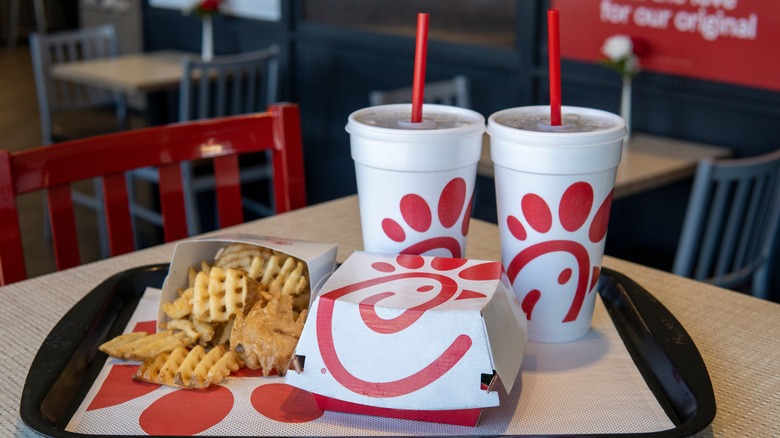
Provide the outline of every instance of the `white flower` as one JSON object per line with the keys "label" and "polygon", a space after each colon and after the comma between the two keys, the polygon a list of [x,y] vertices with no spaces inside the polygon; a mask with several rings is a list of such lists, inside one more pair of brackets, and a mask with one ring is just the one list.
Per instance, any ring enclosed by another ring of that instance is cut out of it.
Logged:
{"label": "white flower", "polygon": [[633,44],[631,38],[625,35],[613,35],[605,40],[601,50],[603,54],[613,61],[619,61],[633,56]]}
{"label": "white flower", "polygon": [[624,76],[634,77],[641,69],[639,56],[635,52],[635,48],[634,41],[631,37],[624,35],[613,35],[605,40],[601,50],[606,57],[601,63],[615,70]]}

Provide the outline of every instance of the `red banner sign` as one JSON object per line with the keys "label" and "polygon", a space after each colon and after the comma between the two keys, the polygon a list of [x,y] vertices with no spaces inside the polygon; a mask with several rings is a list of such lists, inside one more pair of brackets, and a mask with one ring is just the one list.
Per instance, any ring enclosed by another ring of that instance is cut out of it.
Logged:
{"label": "red banner sign", "polygon": [[652,71],[780,91],[780,2],[771,0],[553,0],[553,6],[560,9],[561,57],[590,62],[606,59],[601,49],[605,39],[613,35],[626,35],[647,44],[649,51],[640,58],[642,69]]}

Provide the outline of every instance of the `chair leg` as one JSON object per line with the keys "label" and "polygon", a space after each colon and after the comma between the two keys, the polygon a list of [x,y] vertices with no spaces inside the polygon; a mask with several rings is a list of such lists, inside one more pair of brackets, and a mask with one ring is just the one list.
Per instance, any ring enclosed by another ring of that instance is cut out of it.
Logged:
{"label": "chair leg", "polygon": [[46,17],[45,9],[44,0],[34,0],[33,3],[36,20],[36,25],[39,33],[46,33],[48,29],[48,25]]}
{"label": "chair leg", "polygon": [[116,93],[116,115],[118,123],[118,131],[125,131],[128,129],[127,104],[127,95],[123,93]]}
{"label": "chair leg", "polygon": [[108,240],[108,236],[102,185],[102,178],[97,177],[93,180],[96,203],[95,211],[96,210],[99,245],[99,252],[101,259],[106,258],[110,256],[110,250]]}
{"label": "chair leg", "polygon": [[758,269],[753,277],[751,288],[751,294],[756,297],[764,299],[768,299],[769,281],[769,268],[768,270],[769,263],[763,267]]}
{"label": "chair leg", "polygon": [[[18,37],[19,20],[20,10],[20,0],[11,0],[9,16],[8,22],[9,26],[8,43],[8,50],[15,50]],[[48,28],[45,11],[45,6],[43,0],[34,0],[33,2],[36,24],[39,33],[45,33]]]}
{"label": "chair leg", "polygon": [[129,172],[125,174],[126,179],[126,183],[128,194],[128,198],[130,207],[132,232],[133,232],[135,245],[137,249],[143,246],[140,241],[140,236],[137,230],[137,218],[133,208],[136,203],[135,192],[133,173]]}
{"label": "chair leg", "polygon": [[48,244],[52,244],[52,235],[51,224],[49,218],[48,205],[45,193],[41,194],[43,198],[43,235],[44,241]]}
{"label": "chair leg", "polygon": [[181,170],[183,182],[183,187],[188,233],[190,236],[199,234],[201,228],[199,212],[197,201],[197,192],[193,186],[194,178],[192,174],[193,170],[189,162],[181,162]]}
{"label": "chair leg", "polygon": [[[20,0],[11,0],[10,7],[9,19],[8,48],[10,50],[14,50],[17,42],[18,35]],[[48,218],[47,221],[48,224]]]}

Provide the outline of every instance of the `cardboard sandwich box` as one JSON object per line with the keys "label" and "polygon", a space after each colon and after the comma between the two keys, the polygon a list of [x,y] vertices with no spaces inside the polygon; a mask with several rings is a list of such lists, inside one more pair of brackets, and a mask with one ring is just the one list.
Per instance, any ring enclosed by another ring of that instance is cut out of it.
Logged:
{"label": "cardboard sandwich box", "polygon": [[434,422],[475,426],[482,409],[500,404],[495,382],[500,379],[506,391],[511,391],[520,369],[526,342],[526,320],[499,262],[406,255],[396,255],[355,252],[329,278],[314,300],[288,372],[285,377],[288,384],[312,392],[321,409]]}
{"label": "cardboard sandwich box", "polygon": [[162,309],[163,304],[173,302],[178,296],[178,290],[187,287],[190,267],[199,268],[203,261],[211,263],[219,251],[232,243],[240,242],[258,246],[280,252],[296,258],[305,263],[310,287],[312,300],[318,288],[322,286],[335,269],[337,248],[336,244],[305,241],[277,237],[242,234],[226,234],[182,241],[175,246],[167,277],[163,285],[158,316],[158,327],[169,319]]}

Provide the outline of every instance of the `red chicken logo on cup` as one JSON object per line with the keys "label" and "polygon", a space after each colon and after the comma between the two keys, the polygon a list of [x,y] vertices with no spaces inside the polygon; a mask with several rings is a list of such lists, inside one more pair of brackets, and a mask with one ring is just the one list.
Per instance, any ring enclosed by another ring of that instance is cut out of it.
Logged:
{"label": "red chicken logo on cup", "polygon": [[[521,271],[533,261],[546,255],[558,252],[570,254],[576,262],[576,290],[571,304],[562,322],[571,322],[578,318],[587,294],[593,291],[600,274],[600,260],[592,260],[585,243],[596,244],[605,241],[612,199],[612,191],[599,204],[595,202],[593,189],[590,184],[581,181],[570,185],[560,198],[558,220],[562,229],[569,233],[574,233],[583,230],[587,231],[587,241],[563,238],[551,238],[525,247],[512,258],[507,267],[508,278],[514,285]],[[521,204],[522,219],[511,215],[506,218],[506,227],[514,238],[522,242],[527,240],[531,232],[544,236],[551,234],[555,219],[548,201],[536,194],[530,193],[522,197]],[[542,291],[535,289],[528,291],[523,291],[522,308],[530,321],[533,310],[542,295]],[[556,278],[558,284],[567,284],[574,275],[572,268],[565,268]],[[515,285],[517,290],[523,286]]]}

